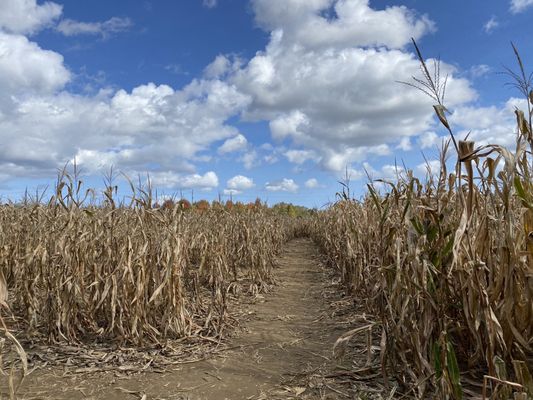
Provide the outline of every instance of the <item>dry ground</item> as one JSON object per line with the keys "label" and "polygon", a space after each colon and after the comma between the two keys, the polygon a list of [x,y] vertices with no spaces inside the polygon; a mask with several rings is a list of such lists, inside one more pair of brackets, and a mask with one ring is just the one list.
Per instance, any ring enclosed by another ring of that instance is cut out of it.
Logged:
{"label": "dry ground", "polygon": [[[131,374],[119,369],[95,373],[88,370],[76,370],[75,366],[47,367],[32,372],[26,379],[19,391],[19,399],[99,399],[120,400],[149,399],[231,400],[248,399],[308,399],[379,398],[381,391],[378,381],[379,370],[373,365],[365,367],[367,345],[364,336],[354,339],[355,345],[351,347],[352,356],[339,360],[332,357],[332,349],[337,338],[347,331],[366,322],[365,317],[357,316],[350,301],[342,297],[342,290],[320,262],[321,258],[316,246],[306,238],[290,241],[279,260],[276,275],[277,285],[267,294],[256,296],[251,304],[247,304],[240,322],[241,328],[227,343],[228,349],[205,360],[181,363],[155,372],[149,366],[145,372]],[[352,364],[353,354],[359,354],[363,364]],[[8,394],[3,384],[3,397]],[[359,367],[360,374],[352,373]]]}

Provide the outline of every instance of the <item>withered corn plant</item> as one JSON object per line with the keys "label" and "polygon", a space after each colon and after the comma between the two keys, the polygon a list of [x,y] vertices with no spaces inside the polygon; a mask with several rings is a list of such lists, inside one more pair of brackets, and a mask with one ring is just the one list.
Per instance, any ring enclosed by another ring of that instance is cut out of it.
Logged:
{"label": "withered corn plant", "polygon": [[[531,119],[533,104],[531,81],[527,79],[518,53],[520,73],[516,74],[518,85],[527,100],[527,110],[517,110],[517,141],[513,150],[494,145],[475,147],[475,142],[456,140],[445,114],[442,84],[435,82],[439,72],[431,74],[416,46],[425,80],[415,80],[436,99],[435,111],[440,121],[450,133],[450,140],[444,145],[441,156],[440,170],[421,181],[407,171],[400,173],[397,182],[384,182],[386,189],[381,193],[370,183],[366,197],[361,202],[345,198],[317,216],[312,230],[313,236],[340,272],[345,283],[370,312],[377,316],[381,329],[381,359],[383,372],[392,371],[397,382],[420,399],[430,397],[462,399],[465,392],[464,378],[470,373],[492,384],[491,397],[507,399],[513,389],[521,399],[533,395],[533,226],[533,139]],[[458,158],[455,170],[448,172],[446,162],[451,142]]]}
{"label": "withered corn plant", "polygon": [[10,326],[24,329],[27,335],[44,337],[51,341],[83,342],[97,340],[112,340],[135,344],[152,344],[197,334],[221,336],[226,319],[228,290],[244,283],[254,290],[263,290],[272,280],[273,258],[289,235],[281,218],[261,207],[230,211],[215,208],[187,209],[177,206],[155,208],[151,187],[132,188],[132,195],[128,202],[117,202],[117,188],[109,183],[100,202],[94,199],[94,191],[84,189],[76,173],[70,174],[64,171],[59,179],[54,196],[47,203],[29,202],[0,206],[0,271],[3,275],[9,292],[9,304],[16,318],[3,317]]}

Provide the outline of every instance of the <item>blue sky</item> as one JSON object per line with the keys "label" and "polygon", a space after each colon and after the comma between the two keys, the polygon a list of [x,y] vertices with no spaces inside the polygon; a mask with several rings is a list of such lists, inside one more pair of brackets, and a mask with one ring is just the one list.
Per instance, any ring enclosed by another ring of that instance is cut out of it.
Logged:
{"label": "blue sky", "polygon": [[349,171],[353,193],[362,194],[368,177],[394,179],[396,164],[404,164],[421,176],[425,174],[424,157],[434,164],[444,134],[434,119],[430,100],[417,91],[396,83],[420,74],[409,38],[416,37],[426,57],[441,57],[441,71],[449,75],[446,102],[455,131],[460,138],[470,131],[477,143],[495,143],[512,146],[514,134],[514,108],[527,106],[518,93],[504,84],[510,79],[500,74],[504,66],[515,67],[510,41],[517,45],[527,66],[533,65],[532,19],[533,0],[485,1],[482,7],[475,1],[253,0],[62,1],[0,0],[0,194],[4,198],[18,199],[25,191],[53,185],[58,168],[76,159],[88,185],[102,188],[102,175],[110,166],[134,178],[148,174],[161,195],[183,194],[198,199],[232,198],[247,202],[259,197],[271,203],[286,201],[317,208],[335,199],[339,180]]}

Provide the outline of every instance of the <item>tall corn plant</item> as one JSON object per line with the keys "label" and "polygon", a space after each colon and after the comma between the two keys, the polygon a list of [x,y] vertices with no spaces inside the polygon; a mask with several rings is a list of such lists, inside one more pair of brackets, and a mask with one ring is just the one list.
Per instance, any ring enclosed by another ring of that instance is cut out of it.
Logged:
{"label": "tall corn plant", "polygon": [[[244,282],[254,290],[264,290],[273,279],[272,261],[289,234],[282,219],[263,209],[226,211],[217,209],[185,210],[180,207],[155,208],[151,185],[131,185],[132,194],[129,201],[117,200],[117,188],[109,178],[101,200],[94,200],[94,191],[85,190],[76,172],[70,174],[64,170],[57,183],[55,193],[46,204],[40,203],[9,204],[0,208],[0,271],[5,278],[12,310],[18,318],[17,324],[33,337],[39,336],[54,342],[84,342],[88,340],[111,340],[136,344],[160,344],[169,339],[198,335],[222,336],[227,320],[228,305],[226,299],[229,288]],[[15,322],[8,318],[12,328]]]}
{"label": "tall corn plant", "polygon": [[[443,147],[440,170],[437,175],[429,174],[423,183],[408,172],[400,174],[397,182],[386,184],[391,189],[381,195],[371,183],[366,198],[360,203],[346,198],[318,216],[312,233],[340,272],[345,282],[381,321],[381,359],[384,376],[392,368],[399,383],[422,399],[431,391],[438,393],[439,397],[459,399],[463,397],[462,374],[479,366],[494,385],[493,396],[505,397],[509,392],[511,378],[519,382],[514,387],[523,392],[533,391],[530,372],[533,337],[533,305],[532,222],[533,188],[531,182],[531,124],[530,119],[533,96],[520,59],[515,49],[521,71],[518,84],[528,100],[526,113],[517,110],[517,143],[514,151],[495,145],[476,147],[473,142],[457,140],[447,119],[444,98],[446,77],[441,81],[438,64],[431,73],[415,43],[424,78],[415,80],[413,85],[430,95],[436,102],[434,108],[438,118],[450,135],[450,141]],[[453,144],[457,159],[455,171],[449,172],[446,165],[449,143]]]}

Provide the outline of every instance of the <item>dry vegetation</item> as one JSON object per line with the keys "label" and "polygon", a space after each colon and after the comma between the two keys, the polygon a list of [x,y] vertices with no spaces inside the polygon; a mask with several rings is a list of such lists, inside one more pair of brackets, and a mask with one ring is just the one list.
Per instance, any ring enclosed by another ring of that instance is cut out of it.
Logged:
{"label": "dry vegetation", "polygon": [[221,339],[228,323],[228,296],[243,291],[257,293],[273,283],[272,267],[275,256],[290,234],[290,224],[283,223],[283,216],[273,213],[261,204],[214,206],[200,202],[193,207],[187,202],[166,202],[164,207],[154,207],[150,188],[132,189],[133,193],[127,204],[116,202],[116,187],[109,185],[100,201],[95,199],[91,190],[85,191],[75,172],[71,175],[64,172],[58,182],[55,195],[46,203],[34,201],[0,206],[0,287],[5,337],[19,353],[23,371],[27,372],[26,355],[10,330],[19,339],[34,342],[84,344],[108,342],[120,345],[154,346],[164,347],[168,340],[195,337]]}
{"label": "dry vegetation", "polygon": [[[443,86],[439,86],[438,65],[431,75],[419,52],[425,80],[416,80],[423,90],[433,95],[437,115],[452,137],[444,147],[439,171],[429,171],[425,181],[420,181],[408,171],[399,171],[397,182],[382,182],[368,185],[368,193],[362,201],[352,200],[345,190],[337,204],[319,215],[312,227],[313,235],[352,292],[375,319],[374,331],[379,332],[383,373],[392,371],[397,382],[406,390],[411,387],[418,398],[427,398],[430,392],[438,392],[438,397],[458,399],[468,392],[467,378],[482,383],[487,395],[489,386],[493,387],[492,398],[508,399],[513,389],[517,392],[515,398],[526,399],[526,392],[533,396],[533,249],[533,139],[531,119],[533,100],[532,88],[516,51],[521,73],[513,75],[527,100],[527,110],[517,110],[517,139],[514,151],[495,145],[477,147],[470,140],[456,142],[442,103]],[[447,171],[446,159],[450,142],[457,146],[456,170]]]}
{"label": "dry vegetation", "polygon": [[246,278],[246,284],[256,290],[272,281],[272,261],[286,237],[280,218],[268,215],[268,210],[260,207],[231,212],[222,209],[183,210],[180,206],[153,208],[147,196],[134,197],[130,206],[117,206],[111,196],[111,189],[106,192],[106,204],[98,207],[84,207],[76,199],[77,183],[65,175],[49,204],[6,205],[0,208],[0,259],[3,278],[10,290],[9,304],[28,334],[45,336],[51,341],[81,341],[97,337],[139,344],[196,334],[219,335],[224,327],[227,291]]}
{"label": "dry vegetation", "polygon": [[[368,328],[380,337],[380,357],[383,377],[399,385],[402,393],[420,398],[432,397],[460,399],[476,389],[469,386],[477,380],[495,398],[507,399],[514,390],[517,400],[533,394],[532,366],[533,328],[533,172],[532,87],[519,58],[520,73],[513,76],[526,99],[527,110],[517,110],[517,139],[514,151],[496,145],[478,146],[467,140],[457,141],[447,120],[443,99],[445,83],[440,80],[438,68],[431,74],[418,51],[425,80],[415,80],[415,84],[434,98],[436,115],[450,134],[450,141],[443,146],[440,171],[429,171],[424,182],[408,171],[398,171],[398,181],[368,185],[368,193],[362,201],[353,200],[345,190],[335,205],[304,220],[284,217],[258,204],[246,206],[173,203],[154,208],[150,189],[134,189],[129,204],[118,204],[114,198],[117,189],[109,184],[99,205],[94,205],[91,191],[84,192],[76,175],[62,174],[55,195],[44,205],[42,201],[0,206],[0,289],[5,338],[11,340],[23,361],[26,355],[9,330],[36,340],[69,343],[108,341],[132,344],[163,344],[168,340],[194,336],[221,337],[227,323],[228,295],[242,289],[258,292],[273,282],[273,259],[285,241],[305,231],[319,244],[351,293],[375,320]],[[446,161],[451,143],[458,158],[450,171]]]}

